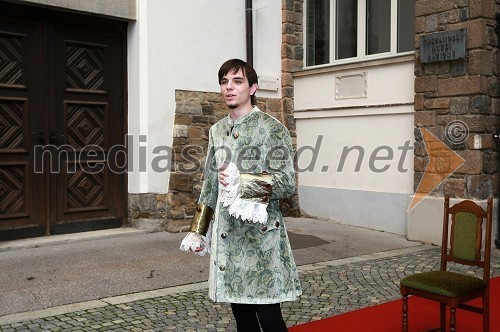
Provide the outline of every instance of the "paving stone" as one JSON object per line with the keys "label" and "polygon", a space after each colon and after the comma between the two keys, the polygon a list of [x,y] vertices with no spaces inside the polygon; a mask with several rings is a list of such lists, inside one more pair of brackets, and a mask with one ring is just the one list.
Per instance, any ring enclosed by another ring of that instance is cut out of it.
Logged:
{"label": "paving stone", "polygon": [[[399,280],[409,274],[439,269],[439,247],[419,252],[337,266],[329,266],[301,272],[300,277],[303,289],[303,294],[298,301],[284,303],[281,308],[288,327],[367,307],[400,298],[399,287]],[[207,290],[181,293],[149,299],[135,301],[124,304],[113,305],[38,319],[4,325],[0,326],[1,332],[66,331],[76,332],[89,331],[146,331],[150,332],[163,331],[204,331],[208,332],[225,331],[235,331],[236,327],[229,304],[215,303],[208,299]],[[500,256],[492,254],[492,277],[500,275]],[[453,270],[478,276],[478,268],[460,267],[450,265]]]}

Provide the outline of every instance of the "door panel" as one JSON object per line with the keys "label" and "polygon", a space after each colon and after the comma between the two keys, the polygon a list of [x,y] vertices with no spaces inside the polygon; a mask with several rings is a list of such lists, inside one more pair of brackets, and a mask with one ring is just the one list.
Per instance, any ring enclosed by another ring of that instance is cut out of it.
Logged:
{"label": "door panel", "polygon": [[38,94],[34,92],[37,77],[40,73],[36,61],[42,58],[43,47],[39,44],[43,34],[43,26],[38,22],[22,20],[13,20],[0,14],[0,231],[0,241],[5,235],[9,238],[27,235],[33,236],[45,234],[47,220],[43,206],[45,202],[42,183],[43,175],[34,173],[32,165],[33,147],[39,138],[43,143],[43,137],[38,135],[41,129],[39,125],[43,123],[39,113],[45,104],[40,97],[46,89],[42,86]]}
{"label": "door panel", "polygon": [[126,172],[115,172],[123,167],[123,161],[109,155],[114,145],[123,145],[125,137],[125,38],[126,24],[47,10],[0,3],[0,240],[122,226],[126,212]]}
{"label": "door panel", "polygon": [[55,114],[54,119],[54,141],[56,145],[63,143],[66,151],[63,172],[55,176],[56,198],[52,207],[51,221],[54,231],[59,231],[63,225],[67,228],[72,224],[76,228],[109,224],[118,222],[117,215],[121,215],[123,207],[121,200],[123,189],[123,174],[116,174],[110,171],[115,166],[108,163],[115,161],[108,156],[112,145],[121,143],[124,137],[122,115],[123,104],[121,91],[122,73],[122,53],[120,33],[104,26],[94,26],[84,28],[57,24],[52,31],[53,35],[54,48],[57,52],[54,57]]}

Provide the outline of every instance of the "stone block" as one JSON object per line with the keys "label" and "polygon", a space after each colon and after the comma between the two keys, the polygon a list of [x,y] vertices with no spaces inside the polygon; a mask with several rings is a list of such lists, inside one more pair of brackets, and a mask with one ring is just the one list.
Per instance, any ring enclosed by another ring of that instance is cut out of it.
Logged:
{"label": "stone block", "polygon": [[418,34],[425,32],[425,17],[421,17],[416,17],[415,22],[415,33]]}
{"label": "stone block", "polygon": [[194,127],[190,126],[187,130],[187,137],[192,138],[201,138],[202,136],[202,132],[201,128],[197,127]]}
{"label": "stone block", "polygon": [[455,61],[454,60],[451,66],[451,75],[452,77],[463,76],[466,74],[466,65],[465,61],[459,60]]}
{"label": "stone block", "polygon": [[487,174],[493,174],[498,172],[500,167],[499,152],[487,151],[483,153],[483,172]]}
{"label": "stone block", "polygon": [[286,72],[292,72],[297,71],[302,69],[302,61],[298,60],[282,59],[282,70]]}
{"label": "stone block", "polygon": [[294,49],[294,51],[293,56],[295,60],[298,60],[302,61],[304,57],[304,50],[302,46],[301,45],[297,45]]}
{"label": "stone block", "polygon": [[448,61],[444,62],[438,62],[426,63],[425,66],[425,74],[428,75],[445,75],[449,73],[450,71],[450,63],[451,62]]}
{"label": "stone block", "polygon": [[170,220],[170,219],[174,219],[176,220],[181,219],[185,219],[186,218],[186,214],[183,207],[173,207],[166,210],[166,218]]}
{"label": "stone block", "polygon": [[461,9],[457,8],[449,11],[443,12],[438,14],[438,19],[439,25],[446,25],[460,22],[461,20]]}
{"label": "stone block", "polygon": [[176,137],[184,138],[188,136],[188,130],[187,132],[188,126],[184,125],[174,125],[173,136]]}
{"label": "stone block", "polygon": [[450,110],[450,114],[455,115],[460,115],[467,114],[469,111],[469,97],[453,97],[451,98],[450,99],[450,106],[449,104]]}
{"label": "stone block", "polygon": [[489,76],[493,74],[493,63],[494,53],[490,50],[485,50],[478,49],[474,50],[470,50],[468,53],[468,71],[469,75],[485,75]]}
{"label": "stone block", "polygon": [[494,179],[495,179],[493,175],[487,174],[489,175],[471,175],[467,176],[467,190],[469,198],[480,199],[486,199],[491,196],[494,191]]}
{"label": "stone block", "polygon": [[467,137],[467,141],[466,141],[468,149],[473,150],[478,150],[491,149],[493,146],[493,140],[492,135],[488,134],[472,134]]}
{"label": "stone block", "polygon": [[450,197],[465,197],[466,195],[466,182],[464,178],[447,178],[443,183],[443,190],[445,195],[450,195]]}
{"label": "stone block", "polygon": [[141,214],[145,214],[150,213],[157,210],[156,199],[155,195],[153,194],[139,194],[137,195],[130,195],[129,202],[131,210],[132,209],[138,210]]}
{"label": "stone block", "polygon": [[446,109],[450,107],[450,98],[433,98],[435,99],[431,99],[425,100],[424,105],[426,109]]}
{"label": "stone block", "polygon": [[479,95],[471,98],[470,103],[470,109],[471,113],[476,114],[478,114],[476,113],[488,115],[492,113],[492,107],[493,103],[492,98],[486,95]]}
{"label": "stone block", "polygon": [[428,15],[425,20],[425,32],[428,33],[434,32],[437,30],[438,24],[438,15],[436,14],[431,14],[433,15]]}
{"label": "stone block", "polygon": [[201,104],[197,103],[177,103],[175,113],[178,114],[200,115],[202,114],[202,108]]}
{"label": "stone block", "polygon": [[470,16],[470,18],[476,18],[480,17],[487,18],[492,18],[494,17],[494,13],[499,11],[495,11],[495,1],[491,0],[469,0]]}
{"label": "stone block", "polygon": [[192,122],[192,116],[188,115],[182,115],[176,114],[175,117],[174,124],[177,125],[190,125]]}
{"label": "stone block", "polygon": [[183,219],[178,219],[180,220],[168,220],[166,224],[165,231],[172,233],[175,233],[188,232],[190,228],[191,224],[191,220],[187,219],[181,220]]}
{"label": "stone block", "polygon": [[181,90],[176,90],[175,93],[175,97],[176,103],[180,104],[189,103],[199,104],[203,102],[205,99],[205,94],[202,92],[195,91]]}
{"label": "stone block", "polygon": [[167,202],[170,208],[171,207],[183,207],[183,206],[195,204],[198,198],[194,195],[190,193],[182,192],[169,191],[167,195]]}
{"label": "stone block", "polygon": [[283,41],[286,43],[293,45],[298,45],[303,41],[297,36],[288,34],[283,36]]}
{"label": "stone block", "polygon": [[[267,109],[271,112],[281,112],[281,99],[277,99],[273,98],[274,99],[267,99],[266,103],[267,107]],[[289,75],[291,76],[290,73]]]}
{"label": "stone block", "polygon": [[189,174],[181,173],[171,173],[170,175],[169,188],[171,190],[175,190],[185,192],[191,192],[193,189],[193,175]]}
{"label": "stone block", "polygon": [[423,127],[431,126],[435,126],[436,124],[436,113],[433,111],[418,111],[417,113],[416,111],[414,118],[414,122],[416,126],[425,126]]}
{"label": "stone block", "polygon": [[142,218],[138,219],[133,219],[129,220],[129,225],[130,227],[138,229],[143,230],[149,233],[156,232],[160,232],[165,230],[166,220],[164,219],[149,219]]}
{"label": "stone block", "polygon": [[489,125],[491,120],[491,117],[484,115],[465,115],[464,117],[464,121],[468,127],[469,131],[479,133],[487,131]]}
{"label": "stone block", "polygon": [[459,174],[475,175],[482,174],[483,168],[483,163],[482,152],[477,150],[466,150],[464,151],[457,151],[458,155],[464,159],[465,161],[459,169],[457,169],[456,173]]}
{"label": "stone block", "polygon": [[429,159],[428,161],[428,157],[421,157],[415,156],[414,159],[414,171],[417,172],[424,172],[427,166]]}
{"label": "stone block", "polygon": [[214,109],[213,105],[209,105],[211,104],[207,105],[202,105],[202,115],[213,115],[214,113]]}
{"label": "stone block", "polygon": [[440,97],[449,96],[458,96],[465,95],[480,94],[484,93],[488,90],[486,78],[478,75],[473,76],[463,76],[448,78],[439,79],[437,83],[438,87],[438,93]]}
{"label": "stone block", "polygon": [[470,8],[461,8],[460,11],[460,19],[461,21],[465,21],[469,19],[470,18],[469,9]]}
{"label": "stone block", "polygon": [[425,0],[417,0],[415,3],[415,16],[418,17],[451,10],[455,8],[455,4],[451,1],[447,1]]}
{"label": "stone block", "polygon": [[424,95],[421,93],[418,93],[414,94],[414,109],[415,111],[419,111],[424,109]]}
{"label": "stone block", "polygon": [[449,30],[457,30],[462,28],[467,30],[467,44],[466,46],[467,50],[472,49],[476,49],[478,48],[485,49],[487,45],[487,38],[486,25],[484,20],[466,20],[468,21],[461,22],[456,24],[450,25]]}
{"label": "stone block", "polygon": [[425,145],[423,141],[416,141],[414,144],[414,155],[418,157],[426,157],[427,155],[427,151]]}
{"label": "stone block", "polygon": [[438,84],[438,80],[437,76],[433,75],[432,76],[428,76],[416,77],[415,80],[415,92],[418,93],[431,91],[435,91],[437,88]]}

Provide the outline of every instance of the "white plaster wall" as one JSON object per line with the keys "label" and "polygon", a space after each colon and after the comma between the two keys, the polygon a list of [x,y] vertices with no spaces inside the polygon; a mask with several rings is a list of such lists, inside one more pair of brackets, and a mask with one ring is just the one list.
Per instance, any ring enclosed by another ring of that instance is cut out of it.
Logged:
{"label": "white plaster wall", "polygon": [[[212,1],[208,0],[184,1],[142,0],[137,2],[137,11],[138,21],[130,26],[129,35],[129,134],[134,136],[134,149],[133,172],[129,172],[129,193],[165,193],[168,189],[168,171],[165,161],[159,165],[166,169],[160,171],[151,169],[152,162],[155,158],[166,157],[167,149],[172,146],[173,128],[175,109],[175,89],[218,92],[217,72],[220,66],[225,60],[236,57],[246,59],[245,9],[243,1],[225,0]],[[254,13],[254,65],[259,74],[270,75],[279,75],[280,71],[281,5],[279,1],[258,1]],[[147,171],[139,172],[139,153],[142,148],[147,150],[146,157]],[[257,95],[265,97],[279,97],[278,92],[259,91]],[[138,135],[144,135],[148,140],[139,146]],[[153,149],[165,146],[162,152],[154,154]]]}
{"label": "white plaster wall", "polygon": [[[301,210],[307,215],[327,219],[332,219],[343,223],[402,234],[406,234],[407,196],[413,193],[414,174],[413,169],[414,122],[413,97],[413,61],[399,63],[352,69],[319,73],[295,78],[295,114],[297,129],[297,145],[299,153],[298,158],[299,198]],[[335,99],[335,76],[362,73],[366,73],[366,98],[360,98],[339,100]],[[349,152],[353,147],[357,149]]]}
{"label": "white plaster wall", "polygon": [[[295,78],[294,105],[296,110],[305,110],[322,108],[362,106],[375,105],[382,105],[413,102],[414,98],[414,91],[413,87],[414,81],[414,62],[411,61],[393,64],[389,63],[382,65],[370,67],[360,67],[356,69],[337,71],[305,76],[300,76]],[[367,98],[335,100],[335,85],[337,76],[351,75],[361,73],[366,73],[367,87]]]}
{"label": "white plaster wall", "polygon": [[[401,114],[381,115],[345,116],[324,118],[296,119],[297,130],[299,185],[346,189],[413,194],[413,119],[412,106],[399,106]],[[348,151],[354,147],[360,149]]]}

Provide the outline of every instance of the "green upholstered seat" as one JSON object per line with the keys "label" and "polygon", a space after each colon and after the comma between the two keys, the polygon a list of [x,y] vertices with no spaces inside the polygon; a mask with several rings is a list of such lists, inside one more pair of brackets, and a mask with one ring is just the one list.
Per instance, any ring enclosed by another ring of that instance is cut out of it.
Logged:
{"label": "green upholstered seat", "polygon": [[487,287],[483,280],[473,276],[460,274],[447,271],[429,271],[431,272],[426,272],[414,274],[401,279],[400,283],[404,286],[450,297],[457,297]]}

